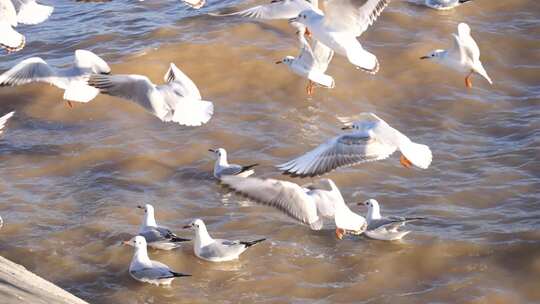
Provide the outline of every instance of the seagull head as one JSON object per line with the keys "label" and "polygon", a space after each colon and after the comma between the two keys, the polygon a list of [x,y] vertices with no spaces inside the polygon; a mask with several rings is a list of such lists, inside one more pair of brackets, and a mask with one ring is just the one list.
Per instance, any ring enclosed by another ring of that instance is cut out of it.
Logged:
{"label": "seagull head", "polygon": [[154,207],[150,204],[147,204],[143,205],[138,205],[137,208],[142,209],[146,212],[144,213],[152,213],[153,215]]}
{"label": "seagull head", "polygon": [[374,199],[369,199],[361,203],[358,203],[358,205],[363,205],[368,207],[368,209],[370,209],[376,206],[378,207],[379,206],[378,202]]}
{"label": "seagull head", "polygon": [[201,228],[205,228],[205,226],[204,222],[200,219],[194,219],[190,224],[183,227],[185,229],[190,229],[198,231]]}
{"label": "seagull head", "polygon": [[127,241],[123,241],[122,244],[132,246],[138,248],[146,247],[146,239],[142,236],[139,235],[135,236]]}
{"label": "seagull head", "polygon": [[207,151],[214,153],[217,157],[218,158],[226,157],[227,155],[227,153],[225,149],[223,148],[219,148],[217,149],[210,149]]}
{"label": "seagull head", "polygon": [[300,12],[297,17],[290,19],[289,18],[289,23],[296,23],[294,22],[300,23],[306,25],[306,26],[310,24],[315,19],[324,16],[314,10],[310,9]]}
{"label": "seagull head", "polygon": [[284,57],[281,61],[277,61],[276,64],[280,64],[282,63],[287,65],[291,65],[293,62],[295,58],[292,56],[288,56]]}
{"label": "seagull head", "polygon": [[444,57],[444,56],[447,52],[445,51],[447,50],[437,49],[425,56],[420,57],[420,59],[438,59]]}

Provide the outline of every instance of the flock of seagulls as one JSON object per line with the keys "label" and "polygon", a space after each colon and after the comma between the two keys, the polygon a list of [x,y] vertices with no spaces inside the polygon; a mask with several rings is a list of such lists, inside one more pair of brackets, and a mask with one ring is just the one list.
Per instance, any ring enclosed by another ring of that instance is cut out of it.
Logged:
{"label": "flock of seagulls", "polygon": [[[0,75],[0,86],[16,86],[36,82],[44,82],[64,90],[64,98],[70,107],[73,102],[88,103],[101,93],[134,102],[162,121],[189,126],[200,126],[208,122],[214,114],[213,102],[204,100],[196,84],[172,62],[164,76],[164,84],[156,85],[147,76],[111,74],[111,69],[105,61],[90,51],[76,50],[72,67],[55,68],[39,57],[27,58]],[[286,19],[295,29],[299,47],[298,57],[288,56],[275,63],[283,63],[294,73],[308,80],[306,91],[311,96],[317,86],[331,89],[336,85],[333,77],[326,72],[335,54],[344,57],[357,69],[374,74],[381,68],[378,58],[362,46],[358,39],[377,19],[391,0],[324,0],[320,8],[318,0],[274,0],[269,3],[230,13],[211,13],[212,16],[227,17],[233,16],[265,20]],[[336,184],[331,179],[323,178],[304,185],[284,180],[252,177],[256,164],[242,165],[229,163],[225,148],[209,149],[215,156],[213,175],[224,186],[257,203],[274,208],[312,230],[335,228],[336,238],[341,239],[348,235],[365,235],[369,238],[387,241],[398,241],[411,232],[402,228],[407,223],[424,219],[423,217],[382,217],[380,204],[374,198],[358,204],[368,208],[365,216],[356,213],[350,209]],[[361,113],[354,122],[343,126],[344,133],[330,139],[302,155],[276,166],[283,174],[299,178],[320,176],[340,168],[388,158],[397,150],[401,153],[400,164],[407,168],[428,169],[432,161],[432,152],[427,145],[416,143],[373,113]],[[135,280],[158,285],[169,285],[176,278],[190,275],[174,271],[166,265],[149,259],[147,247],[157,250],[173,250],[192,240],[194,256],[210,262],[223,262],[235,260],[250,247],[264,241],[266,238],[244,241],[211,238],[203,219],[196,219],[183,228],[195,231],[195,240],[178,236],[168,228],[157,225],[153,205],[147,204],[137,207],[145,211],[143,221],[136,236],[122,243],[135,247],[129,273]],[[466,75],[465,83],[468,88],[472,87],[472,74],[478,74],[493,84],[480,60],[480,52],[467,24],[459,22],[457,34],[452,34],[453,47],[447,50],[436,50],[420,59],[432,60]],[[23,49],[25,38],[13,29],[18,23],[35,24],[45,21],[54,9],[31,0],[14,0],[18,7],[17,12],[11,0],[0,0],[0,46],[9,53]],[[469,0],[425,0],[425,6],[438,9],[450,9]],[[8,121],[15,113],[11,112],[0,117],[0,135]],[[182,0],[194,9],[204,6],[205,0]]]}

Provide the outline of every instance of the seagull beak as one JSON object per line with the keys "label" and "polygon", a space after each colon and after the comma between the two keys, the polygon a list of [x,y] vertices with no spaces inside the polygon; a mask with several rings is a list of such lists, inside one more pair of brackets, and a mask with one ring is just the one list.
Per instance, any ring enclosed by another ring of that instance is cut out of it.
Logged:
{"label": "seagull beak", "polygon": [[344,130],[348,130],[353,129],[352,125],[347,125],[349,126],[345,126],[340,129]]}
{"label": "seagull beak", "polygon": [[298,22],[298,17],[293,18],[289,19],[289,21],[287,22],[291,23]]}
{"label": "seagull beak", "polygon": [[129,246],[130,245],[129,241],[123,241],[122,240],[121,245],[125,245]]}
{"label": "seagull beak", "polygon": [[279,64],[283,63],[283,61],[276,61],[275,64]]}
{"label": "seagull beak", "polygon": [[182,227],[184,228],[182,229],[189,229],[193,227],[190,225],[186,225]]}
{"label": "seagull beak", "polygon": [[216,153],[216,150],[212,149],[208,149],[209,152]]}
{"label": "seagull beak", "polygon": [[141,209],[145,209],[145,207],[141,205],[137,205],[137,208]]}
{"label": "seagull beak", "polygon": [[431,57],[429,56],[423,56],[419,58],[423,60],[424,59],[428,59]]}

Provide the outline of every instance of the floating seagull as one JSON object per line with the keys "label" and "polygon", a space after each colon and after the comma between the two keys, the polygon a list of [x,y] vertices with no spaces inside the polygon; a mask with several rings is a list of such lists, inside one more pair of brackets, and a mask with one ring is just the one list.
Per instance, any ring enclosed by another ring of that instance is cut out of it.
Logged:
{"label": "floating seagull", "polygon": [[206,1],[207,0],[181,0],[182,2],[195,9],[199,9],[203,7],[205,5]]}
{"label": "floating seagull", "polygon": [[303,155],[276,167],[286,174],[301,177],[312,177],[327,173],[337,168],[354,165],[365,162],[385,159],[398,149],[403,153],[399,160],[403,166],[409,168],[413,165],[426,170],[432,161],[432,154],[428,146],[414,143],[406,136],[389,125],[373,113],[363,113],[359,115],[359,120],[342,128],[344,130],[353,129],[353,132],[340,135],[329,140]]}
{"label": "floating seagull", "polygon": [[0,136],[3,132],[3,130],[6,125],[8,120],[15,114],[15,111],[13,111],[6,114],[1,117],[0,118]]}
{"label": "floating seagull", "polygon": [[456,7],[462,4],[473,0],[425,0],[425,5],[431,8],[439,10],[448,10]]}
{"label": "floating seagull", "polygon": [[65,90],[63,97],[68,103],[72,107],[71,101],[87,103],[96,97],[99,92],[96,88],[88,86],[86,82],[90,74],[94,73],[109,74],[111,70],[107,63],[101,58],[90,51],[82,50],[76,50],[74,58],[73,66],[68,68],[55,68],[50,66],[42,59],[38,57],[33,57],[22,61],[6,72],[0,75],[0,86],[13,86],[22,85],[34,82],[43,82],[51,84],[61,89]]}
{"label": "floating seagull", "polygon": [[272,179],[244,178],[235,176],[227,176],[222,178],[222,182],[229,187],[241,194],[259,203],[277,208],[289,216],[299,221],[304,224],[309,225],[312,230],[321,230],[324,225],[324,219],[329,219],[333,220],[336,226],[336,236],[341,240],[345,233],[360,234],[366,230],[367,224],[365,218],[351,211],[345,202],[339,190],[332,180],[328,179],[322,179],[310,185],[300,186],[291,182]]}
{"label": "floating seagull", "polygon": [[191,275],[179,273],[171,270],[167,265],[159,262],[150,260],[147,253],[147,246],[145,238],[139,235],[132,238],[131,240],[123,242],[123,244],[133,246],[135,247],[135,251],[129,267],[129,274],[137,281],[158,285],[170,285],[174,278],[181,277],[191,276]]}
{"label": "floating seagull", "polygon": [[176,67],[175,63],[171,63],[169,68],[164,77],[166,84],[157,86],[150,81],[146,76],[138,75],[91,75],[88,84],[99,89],[101,93],[119,97],[133,101],[137,103],[164,122],[168,122],[172,121],[187,126],[199,126],[209,121],[213,115],[214,107],[212,102],[202,100],[201,94],[196,86],[189,77]]}
{"label": "floating seagull", "polygon": [[227,154],[226,149],[220,148],[218,149],[210,149],[207,151],[214,153],[217,157],[214,168],[213,174],[215,178],[219,179],[223,176],[228,175],[237,175],[245,177],[249,176],[254,174],[254,170],[251,169],[259,164],[253,164],[245,166],[234,164],[229,164],[227,158]]}
{"label": "floating seagull", "polygon": [[138,235],[145,237],[148,246],[156,249],[165,250],[169,250],[180,247],[182,242],[190,241],[191,240],[179,237],[167,228],[157,225],[154,215],[154,207],[150,204],[146,204],[143,206],[137,206],[137,208],[143,209],[145,212],[144,220],[139,229]]}
{"label": "floating seagull", "polygon": [[379,67],[379,63],[376,56],[363,49],[357,39],[377,18],[388,4],[391,0],[369,0],[365,1],[347,0],[329,0],[325,2],[325,15],[321,11],[311,10],[313,9],[303,11],[295,18],[290,19],[290,22],[297,22],[306,26],[311,32],[313,37],[339,54],[347,57],[350,62],[357,67],[369,73],[374,74],[378,72]]}
{"label": "floating seagull", "polygon": [[470,27],[465,23],[460,23],[458,26],[458,34],[452,34],[454,43],[453,47],[448,50],[443,50],[439,49],[426,56],[421,57],[420,59],[431,59],[439,63],[456,70],[461,73],[468,73],[465,79],[465,83],[468,88],[472,88],[472,76],[475,72],[483,77],[492,85],[493,83],[490,77],[489,77],[480,60],[480,51],[478,46],[472,37]]}
{"label": "floating seagull", "polygon": [[358,203],[358,205],[366,205],[368,209],[366,220],[367,218],[368,226],[365,235],[373,239],[390,241],[399,240],[411,232],[412,231],[399,231],[398,229],[403,226],[408,222],[425,219],[421,217],[408,218],[404,217],[383,217],[381,216],[379,203],[375,199],[370,199],[362,203]]}
{"label": "floating seagull", "polygon": [[297,33],[301,47],[301,51],[298,57],[286,56],[283,60],[276,62],[276,64],[283,63],[287,65],[294,73],[308,79],[308,85],[306,89],[307,94],[311,96],[315,87],[315,83],[327,88],[335,88],[335,83],[333,78],[325,73],[329,64],[333,57],[334,51],[313,38],[313,49],[306,39],[304,33],[300,29]]}
{"label": "floating seagull", "polygon": [[51,14],[54,8],[50,6],[40,5],[34,0],[15,0],[19,7],[18,13],[15,8],[11,0],[0,0],[0,47],[5,49],[9,52],[15,52],[24,48],[25,42],[25,37],[13,29],[18,23],[30,25],[41,23],[47,19]]}
{"label": "floating seagull", "polygon": [[204,222],[200,219],[196,219],[191,224],[184,227],[186,229],[194,229],[196,236],[194,244],[194,251],[196,256],[204,260],[215,262],[221,262],[235,260],[249,247],[265,240],[264,238],[252,241],[243,241],[233,240],[235,241],[220,239],[213,239],[208,233]]}

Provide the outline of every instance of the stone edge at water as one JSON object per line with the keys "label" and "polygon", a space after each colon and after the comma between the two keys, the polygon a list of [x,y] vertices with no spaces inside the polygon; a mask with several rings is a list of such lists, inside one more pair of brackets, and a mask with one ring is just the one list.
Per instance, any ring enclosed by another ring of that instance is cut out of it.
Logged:
{"label": "stone edge at water", "polygon": [[42,304],[41,303],[47,304],[51,303],[58,304],[89,304],[52,283],[36,275],[29,271],[24,267],[0,256],[0,303]]}

